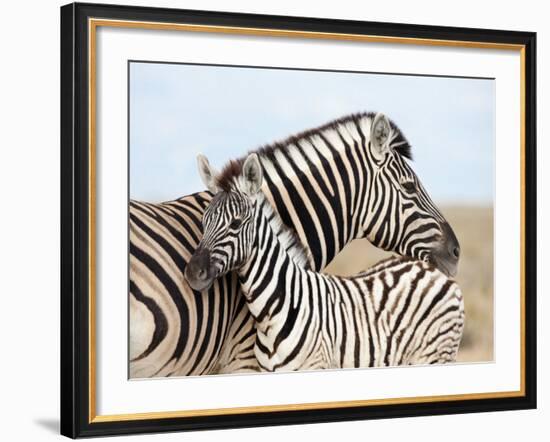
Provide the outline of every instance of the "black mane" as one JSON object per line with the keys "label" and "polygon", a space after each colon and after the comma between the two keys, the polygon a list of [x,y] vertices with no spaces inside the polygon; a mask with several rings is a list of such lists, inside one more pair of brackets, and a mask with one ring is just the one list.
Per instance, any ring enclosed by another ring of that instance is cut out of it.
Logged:
{"label": "black mane", "polygon": [[216,178],[216,183],[220,189],[226,192],[229,192],[233,186],[234,180],[237,177],[241,174],[244,161],[245,158],[235,160],[231,160],[227,163],[219,174]]}
{"label": "black mane", "polygon": [[[265,157],[273,161],[275,160],[275,152],[286,148],[288,145],[295,144],[300,140],[309,138],[323,131],[332,129],[336,130],[341,125],[350,122],[358,124],[361,119],[366,118],[374,118],[377,113],[371,112],[361,112],[347,115],[331,121],[320,126],[300,132],[290,136],[285,139],[261,146],[258,150],[250,151],[244,156],[238,159],[230,161],[222,170],[217,179],[217,183],[220,188],[225,191],[229,191],[233,184],[234,180],[242,171],[242,166],[245,160],[248,155],[255,152],[261,157]],[[413,160],[411,146],[399,128],[393,121],[389,120],[392,131],[394,137],[391,144],[394,150],[401,156],[410,160]]]}
{"label": "black mane", "polygon": [[[361,119],[366,118],[374,119],[376,112],[361,112],[347,115],[336,119],[317,127],[300,132],[290,136],[283,140],[268,144],[261,147],[256,151],[259,155],[273,159],[274,152],[280,149],[284,149],[288,144],[295,144],[298,140],[310,138],[320,132],[331,129],[336,130],[340,125],[352,122],[358,124]],[[392,145],[395,151],[401,156],[412,160],[412,149],[410,144],[397,125],[392,120],[388,120],[395,136]]]}

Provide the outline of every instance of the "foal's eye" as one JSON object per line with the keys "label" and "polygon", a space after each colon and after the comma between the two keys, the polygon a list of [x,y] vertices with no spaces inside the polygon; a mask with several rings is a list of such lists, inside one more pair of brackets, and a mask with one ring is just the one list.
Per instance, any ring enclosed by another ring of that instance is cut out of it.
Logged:
{"label": "foal's eye", "polygon": [[410,181],[408,182],[403,182],[402,185],[403,189],[407,192],[410,193],[414,192],[416,188],[414,182]]}
{"label": "foal's eye", "polygon": [[242,223],[242,220],[238,218],[236,219],[235,219],[231,222],[229,227],[232,229],[236,229],[240,227]]}

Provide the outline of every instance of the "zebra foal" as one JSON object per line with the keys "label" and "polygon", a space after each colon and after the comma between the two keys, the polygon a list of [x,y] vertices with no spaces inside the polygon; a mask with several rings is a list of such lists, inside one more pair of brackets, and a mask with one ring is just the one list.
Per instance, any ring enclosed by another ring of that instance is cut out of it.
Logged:
{"label": "zebra foal", "polygon": [[294,233],[284,227],[262,192],[262,169],[257,154],[250,154],[238,174],[234,167],[231,178],[226,174],[223,189],[214,196],[203,217],[204,236],[186,268],[185,277],[195,290],[206,290],[212,283],[212,275],[217,277],[236,269],[243,294],[256,324],[255,355],[261,370],[276,371],[444,363],[455,360],[462,334],[464,322],[464,308],[462,295],[456,282],[428,263],[407,258],[393,258],[383,261],[365,273],[350,277],[340,277],[317,273],[303,266],[310,261],[308,253]]}

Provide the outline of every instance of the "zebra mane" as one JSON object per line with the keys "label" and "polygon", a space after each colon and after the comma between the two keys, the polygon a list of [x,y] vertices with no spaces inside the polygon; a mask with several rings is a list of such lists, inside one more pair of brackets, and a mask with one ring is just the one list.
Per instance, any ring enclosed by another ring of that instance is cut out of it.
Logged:
{"label": "zebra mane", "polygon": [[[315,128],[309,129],[290,136],[285,139],[260,147],[256,152],[261,156],[274,160],[274,155],[276,151],[285,149],[290,145],[294,145],[301,140],[310,138],[326,130],[335,130],[351,122],[355,123],[359,126],[360,121],[364,119],[374,120],[376,112],[360,112],[347,115],[336,119]],[[412,160],[412,153],[410,144],[399,128],[393,121],[388,119],[392,130],[392,138],[390,142],[391,147],[401,156]]]}
{"label": "zebra mane", "polygon": [[309,249],[300,239],[295,231],[284,224],[277,212],[273,208],[271,204],[260,190],[256,197],[257,203],[262,211],[263,215],[269,222],[280,243],[285,250],[296,264],[301,267],[309,269],[313,261],[311,253]]}
{"label": "zebra mane", "polygon": [[230,160],[216,177],[216,183],[219,188],[223,191],[228,192],[234,188],[237,183],[237,178],[241,175],[243,163],[246,157],[235,160]]}
{"label": "zebra mane", "polygon": [[[359,127],[361,120],[366,119],[373,120],[376,114],[373,112],[361,112],[347,115],[329,122],[325,124],[290,136],[285,139],[268,144],[262,146],[256,150],[249,151],[246,155],[235,160],[231,160],[223,169],[217,178],[217,184],[219,188],[225,191],[231,190],[236,185],[236,179],[240,174],[242,170],[242,166],[247,156],[252,153],[256,153],[261,157],[273,162],[277,161],[275,156],[278,151],[285,151],[292,145],[297,145],[299,141],[313,137],[327,130],[337,130],[350,122],[354,123]],[[393,121],[389,120],[391,128],[391,136],[390,145],[393,150],[403,157],[412,160],[413,158],[410,144],[399,128]]]}

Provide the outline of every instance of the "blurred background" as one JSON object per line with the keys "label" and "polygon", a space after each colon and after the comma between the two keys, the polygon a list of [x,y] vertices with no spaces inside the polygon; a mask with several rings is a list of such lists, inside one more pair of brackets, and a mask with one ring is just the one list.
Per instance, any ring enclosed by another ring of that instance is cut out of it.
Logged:
{"label": "blurred background", "polygon": [[[495,107],[494,80],[490,79],[293,70],[264,68],[207,66],[161,63],[131,62],[129,66],[130,99],[130,198],[152,202],[165,201],[203,190],[195,159],[198,153],[204,153],[215,167],[220,168],[230,159],[240,157],[250,150],[353,112],[370,111],[383,112],[399,126],[413,147],[413,168],[426,189],[451,225],[461,243],[461,256],[457,278],[464,296],[466,308],[465,332],[458,357],[459,361],[488,361],[493,359],[493,257],[494,121]],[[388,255],[363,240],[358,240],[349,245],[325,271],[346,276],[363,270]]]}

